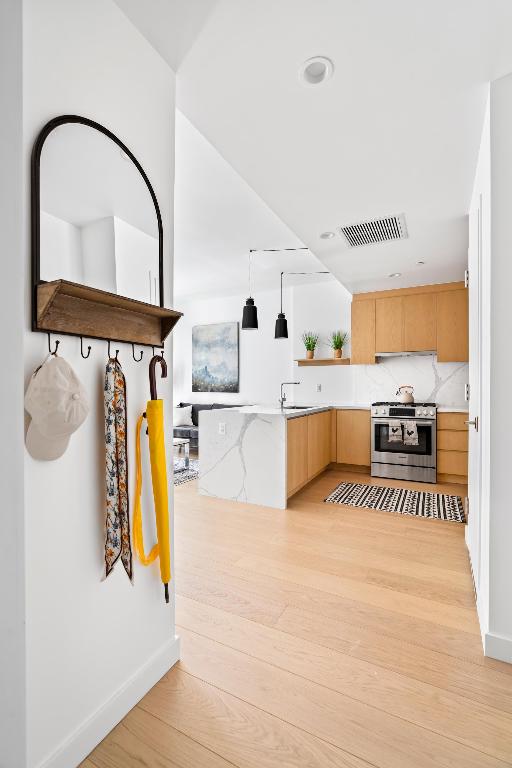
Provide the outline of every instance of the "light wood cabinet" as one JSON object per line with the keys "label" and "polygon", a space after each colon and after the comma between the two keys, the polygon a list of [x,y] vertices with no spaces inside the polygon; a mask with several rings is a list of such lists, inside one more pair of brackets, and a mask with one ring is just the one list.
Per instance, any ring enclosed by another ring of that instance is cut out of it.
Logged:
{"label": "light wood cabinet", "polygon": [[448,283],[354,295],[352,303],[351,364],[366,364],[376,362],[375,353],[391,353],[436,351],[439,362],[466,362],[469,355],[468,328],[468,293],[462,283]]}
{"label": "light wood cabinet", "polygon": [[308,479],[312,479],[329,465],[331,452],[331,416],[329,411],[311,415],[307,417],[308,429]]}
{"label": "light wood cabinet", "polygon": [[370,466],[370,445],[371,431],[369,410],[362,410],[350,409],[350,410],[337,410],[337,463],[360,466]]}
{"label": "light wood cabinet", "polygon": [[399,352],[404,350],[403,339],[403,300],[401,296],[377,299],[375,303],[375,348],[377,352]]}
{"label": "light wood cabinet", "polygon": [[332,416],[330,410],[310,415],[287,419],[287,497],[291,496],[308,482],[323,471],[331,463],[332,441]]}
{"label": "light wood cabinet", "polygon": [[308,479],[308,428],[307,417],[300,417],[287,420],[287,495],[288,497],[306,483]]}
{"label": "light wood cabinet", "polygon": [[428,351],[436,349],[436,294],[416,294],[403,296],[404,351]]}
{"label": "light wood cabinet", "polygon": [[445,412],[437,414],[437,430],[455,430],[468,431],[468,425],[465,424],[469,417],[467,412]]}
{"label": "light wood cabinet", "polygon": [[353,300],[351,308],[351,364],[375,364],[375,300],[367,300],[361,301]]}
{"label": "light wood cabinet", "polygon": [[461,477],[461,481],[465,481],[467,479],[468,469],[468,453],[461,451],[438,451],[437,458],[437,469],[438,473],[443,474],[453,475]]}
{"label": "light wood cabinet", "polygon": [[469,358],[468,315],[468,290],[463,288],[455,291],[445,292],[437,294],[437,358],[439,362],[466,362]]}
{"label": "light wood cabinet", "polygon": [[449,412],[447,413],[439,413],[437,419],[437,473],[438,481],[466,484],[468,472],[468,428],[465,422],[468,418],[468,413]]}
{"label": "light wood cabinet", "polygon": [[461,451],[468,452],[468,434],[460,429],[459,431],[453,430],[440,430],[437,434],[437,449],[444,451]]}

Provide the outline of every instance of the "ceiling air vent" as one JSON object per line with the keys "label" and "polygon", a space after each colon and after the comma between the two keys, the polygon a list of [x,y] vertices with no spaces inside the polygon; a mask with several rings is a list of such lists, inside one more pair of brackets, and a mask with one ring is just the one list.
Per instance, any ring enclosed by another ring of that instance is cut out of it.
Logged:
{"label": "ceiling air vent", "polygon": [[408,234],[404,214],[378,219],[340,227],[339,232],[344,235],[350,247],[355,247],[394,240],[407,238]]}

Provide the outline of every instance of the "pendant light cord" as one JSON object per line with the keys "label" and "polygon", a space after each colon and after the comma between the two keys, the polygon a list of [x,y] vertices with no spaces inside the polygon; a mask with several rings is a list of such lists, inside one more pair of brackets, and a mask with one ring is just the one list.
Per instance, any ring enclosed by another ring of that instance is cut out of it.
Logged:
{"label": "pendant light cord", "polygon": [[[311,250],[305,246],[304,247],[282,248],[249,249],[249,263],[248,267],[249,275],[249,296],[252,297],[251,280],[251,255],[255,252],[273,252],[292,251]],[[300,275],[323,274],[332,274],[328,271],[309,271],[307,272],[281,272],[280,279],[280,313],[283,314],[283,275]]]}

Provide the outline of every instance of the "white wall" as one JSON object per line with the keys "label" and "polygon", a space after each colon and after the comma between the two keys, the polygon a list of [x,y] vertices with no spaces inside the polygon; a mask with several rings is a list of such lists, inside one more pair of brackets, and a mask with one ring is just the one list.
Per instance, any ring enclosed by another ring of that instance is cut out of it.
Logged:
{"label": "white wall", "polygon": [[116,276],[116,262],[114,228],[114,217],[109,216],[91,221],[80,228],[84,283],[95,288],[113,293],[117,293]]}
{"label": "white wall", "polygon": [[[292,374],[291,355],[292,339],[274,340],[275,322],[279,308],[280,297],[278,290],[258,293],[255,299],[258,310],[259,330],[241,330],[242,312],[246,296],[229,296],[207,299],[178,300],[176,308],[185,313],[174,331],[174,398],[176,402],[219,403],[278,403],[280,382],[290,380]],[[240,393],[192,393],[191,337],[193,325],[237,320],[240,324],[239,342],[240,366]],[[293,322],[290,294],[285,290],[284,303],[290,331]]]}
{"label": "white wall", "polygon": [[512,539],[512,516],[510,510],[510,435],[512,428],[512,414],[510,408],[510,383],[512,379],[512,358],[508,352],[510,345],[510,287],[512,283],[512,230],[510,226],[510,209],[512,197],[512,74],[491,83],[490,101],[491,189],[491,247],[490,276],[484,283],[485,297],[490,313],[490,328],[483,327],[483,346],[490,349],[490,387],[484,394],[483,423],[486,416],[490,424],[489,449],[485,456],[490,479],[486,488],[489,500],[489,631],[485,639],[486,652],[490,655],[512,662],[512,603],[511,599],[512,567],[511,545]]}
{"label": "white wall", "polygon": [[[68,451],[60,460],[49,463],[35,462],[25,451],[26,535],[28,767],[71,768],[175,660],[173,593],[170,607],[165,606],[157,565],[145,569],[136,564],[133,588],[120,567],[107,581],[101,583],[104,504],[104,453],[102,389],[107,343],[92,341],[92,355],[87,361],[80,357],[78,339],[63,336],[59,352],[71,363],[88,391],[92,407],[88,419],[72,439]],[[171,306],[174,109],[175,75],[111,0],[24,0],[24,142],[23,177],[28,180],[31,146],[42,125],[57,114],[74,113],[93,118],[115,132],[137,156],[152,182],[161,207],[164,227],[165,289],[167,306]],[[129,466],[134,467],[132,451],[135,416],[144,408],[148,393],[147,365],[133,362],[129,345],[119,345],[121,361],[127,377],[129,418]],[[9,252],[24,262],[26,294],[25,377],[43,360],[48,346],[45,335],[29,332],[29,254],[14,247]],[[20,391],[7,399],[11,406],[6,418],[22,413]],[[20,351],[13,329],[6,354]],[[29,189],[26,185],[25,228],[29,234]],[[159,390],[170,397],[169,383]],[[9,450],[16,454],[16,443],[10,439]],[[146,494],[144,508],[148,514],[151,508]],[[148,530],[148,543],[154,539]]]}
{"label": "white wall", "polygon": [[80,228],[60,218],[41,210],[40,221],[41,265],[41,279],[48,281],[56,279],[64,279],[75,282],[83,283],[83,268],[81,238],[81,232]]}
{"label": "white wall", "polygon": [[[219,393],[191,393],[191,329],[194,324],[240,320],[244,296],[228,296],[211,299],[191,299],[177,307],[186,313],[175,332],[174,392],[176,400],[198,402],[275,403],[279,396],[280,382],[289,380],[300,381],[300,386],[288,388],[288,399],[297,403],[368,404],[376,400],[394,399],[398,385],[413,384],[417,400],[434,401],[445,407],[465,407],[463,386],[467,383],[468,365],[458,363],[438,363],[433,356],[418,356],[391,358],[381,361],[377,365],[299,368],[292,361],[305,356],[301,335],[306,329],[318,332],[322,343],[315,353],[317,357],[331,356],[332,352],[326,343],[332,330],[340,329],[350,331],[350,312],[351,294],[334,279],[286,289],[284,301],[290,336],[287,341],[273,339],[274,326],[279,304],[279,295],[277,291],[255,293],[260,329],[256,331],[240,331],[240,395],[226,395]],[[350,356],[350,343],[343,354]]]}
{"label": "white wall", "polygon": [[155,304],[159,304],[159,284],[158,239],[151,236],[134,226],[117,217],[114,218],[116,280],[118,292],[122,295]]}
{"label": "white wall", "polygon": [[2,552],[0,559],[0,768],[24,768],[26,744],[25,733],[25,579],[23,454],[23,336],[24,240],[22,218],[23,203],[22,178],[22,7],[18,0],[6,0],[0,4],[0,97],[2,108],[0,128],[0,238],[2,257],[2,298],[0,302],[0,318],[6,341],[2,349],[0,384],[0,400],[2,404],[2,420],[5,439],[0,442],[0,486],[2,490],[0,521]]}

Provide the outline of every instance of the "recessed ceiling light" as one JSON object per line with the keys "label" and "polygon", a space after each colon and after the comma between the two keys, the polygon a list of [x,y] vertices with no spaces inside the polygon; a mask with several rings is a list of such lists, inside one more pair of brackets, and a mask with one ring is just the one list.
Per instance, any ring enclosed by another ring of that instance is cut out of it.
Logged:
{"label": "recessed ceiling light", "polygon": [[323,239],[332,239],[334,236],[335,238],[335,233],[331,231],[327,231],[322,233],[321,232],[320,238]]}
{"label": "recessed ceiling light", "polygon": [[321,56],[316,56],[306,60],[301,66],[299,70],[299,76],[302,81],[308,85],[318,85],[326,81],[332,76],[334,69],[333,63],[329,58]]}
{"label": "recessed ceiling light", "polygon": [[396,273],[392,273],[388,276],[391,278],[397,278],[401,276],[401,273],[397,272]]}
{"label": "recessed ceiling light", "polygon": [[419,265],[424,265],[425,263],[425,261],[421,260],[416,263]]}

